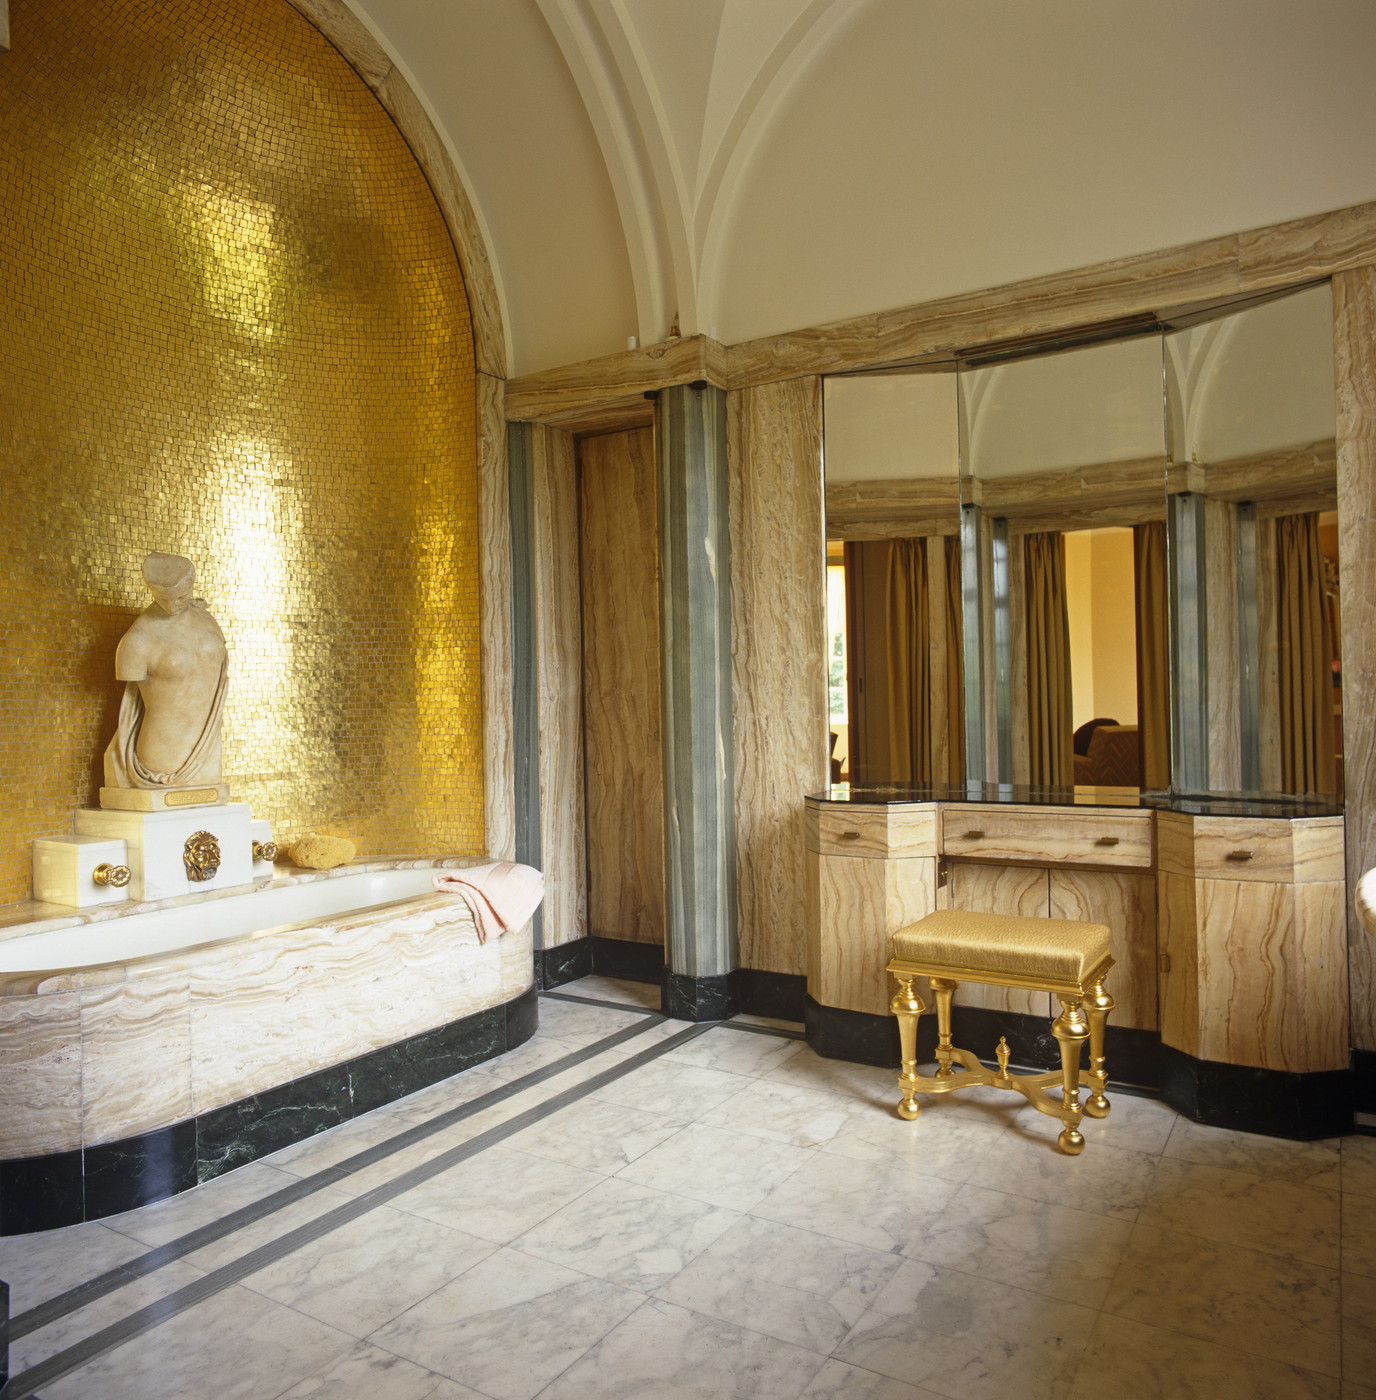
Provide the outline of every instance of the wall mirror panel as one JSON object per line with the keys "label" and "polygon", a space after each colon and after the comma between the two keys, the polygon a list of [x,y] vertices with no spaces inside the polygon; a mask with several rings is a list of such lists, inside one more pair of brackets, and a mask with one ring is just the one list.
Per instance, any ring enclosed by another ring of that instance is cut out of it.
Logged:
{"label": "wall mirror panel", "polygon": [[872,786],[995,784],[1051,794],[1073,786],[1181,795],[1342,796],[1331,293],[1327,284],[1273,299],[1140,325],[1095,343],[826,380],[824,400],[833,780]]}
{"label": "wall mirror panel", "polygon": [[1175,327],[1162,336],[1169,459],[1169,513],[1172,586],[1173,786],[1177,791],[1342,797],[1342,752],[1332,308],[1331,288],[1326,284]]}

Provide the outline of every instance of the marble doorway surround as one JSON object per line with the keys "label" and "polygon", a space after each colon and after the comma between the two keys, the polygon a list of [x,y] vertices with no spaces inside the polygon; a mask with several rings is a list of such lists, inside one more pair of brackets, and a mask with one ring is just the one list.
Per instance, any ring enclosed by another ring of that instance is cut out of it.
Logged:
{"label": "marble doorway surround", "polygon": [[685,1026],[658,1013],[658,989],[590,977],[542,997],[540,1033],[515,1051],[172,1199],[102,1222],[0,1241],[0,1275],[11,1283],[13,1400],[261,1397],[265,1400],[612,1400],[649,1395],[821,1400],[1095,1396],[1376,1398],[1376,1142],[1373,1138],[1298,1143],[1200,1127],[1153,1099],[1117,1095],[1110,1119],[1085,1126],[1093,1150],[1072,1160],[1054,1153],[1054,1126],[1001,1097],[934,1103],[911,1125],[885,1111],[895,1095],[891,1072],[815,1056],[793,1024],[749,1019]]}

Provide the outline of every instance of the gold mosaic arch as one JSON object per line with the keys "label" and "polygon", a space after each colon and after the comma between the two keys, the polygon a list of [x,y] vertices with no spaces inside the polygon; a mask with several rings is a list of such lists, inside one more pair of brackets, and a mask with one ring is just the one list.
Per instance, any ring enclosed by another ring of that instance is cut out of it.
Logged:
{"label": "gold mosaic arch", "polygon": [[68,832],[72,807],[92,804],[118,701],[113,646],[147,599],[139,565],[152,548],[184,553],[198,564],[198,587],[231,643],[232,689],[225,720],[226,778],[284,840],[306,827],[353,837],[363,855],[484,850],[475,345],[465,286],[446,219],[398,126],[337,48],[284,0],[13,0],[10,53],[0,54],[0,263],[12,271],[0,309],[0,470],[6,505],[0,516],[0,904],[26,897],[31,838]]}

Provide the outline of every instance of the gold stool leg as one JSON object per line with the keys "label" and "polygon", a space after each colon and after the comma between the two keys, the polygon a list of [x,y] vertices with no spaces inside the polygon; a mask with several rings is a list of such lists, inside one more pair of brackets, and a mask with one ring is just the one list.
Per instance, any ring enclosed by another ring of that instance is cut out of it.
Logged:
{"label": "gold stool leg", "polygon": [[898,1020],[901,1048],[901,1065],[899,1084],[902,1097],[897,1107],[898,1115],[907,1120],[915,1120],[920,1114],[920,1105],[917,1100],[916,1037],[918,1019],[925,1010],[924,1004],[913,988],[913,976],[896,976],[900,988],[891,1001],[891,1010]]}
{"label": "gold stool leg", "polygon": [[1058,1148],[1068,1155],[1077,1155],[1083,1151],[1086,1142],[1079,1128],[1084,1112],[1079,1100],[1079,1083],[1082,1046],[1091,1035],[1080,997],[1059,995],[1063,1011],[1053,1022],[1052,1031],[1060,1046],[1063,1084],[1061,1116],[1065,1125],[1058,1139]]}
{"label": "gold stool leg", "polygon": [[951,1010],[953,994],[960,984],[952,979],[930,978],[930,984],[936,998],[938,1025],[938,1044],[935,1052],[939,1067],[936,1077],[942,1079],[953,1077],[951,1065],[953,1059],[951,1027]]}
{"label": "gold stool leg", "polygon": [[1103,1118],[1109,1115],[1111,1105],[1105,1095],[1108,1076],[1106,1071],[1104,1050],[1105,1030],[1108,1018],[1115,1005],[1113,998],[1106,992],[1101,978],[1092,988],[1084,1003],[1089,1025],[1090,1065],[1088,1076],[1092,1086],[1092,1092],[1084,1107],[1085,1113],[1094,1118]]}

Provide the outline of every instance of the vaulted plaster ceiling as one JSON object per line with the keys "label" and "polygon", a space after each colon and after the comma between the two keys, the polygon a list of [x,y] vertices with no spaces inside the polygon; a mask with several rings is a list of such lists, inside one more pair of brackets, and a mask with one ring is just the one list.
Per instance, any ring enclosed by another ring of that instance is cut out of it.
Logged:
{"label": "vaulted plaster ceiling", "polygon": [[1032,5],[1006,0],[349,0],[422,96],[467,185],[496,269],[515,374],[661,340],[676,317],[683,334],[712,333],[727,343],[1204,238],[1376,198],[1376,6],[1369,0],[1055,0]]}

